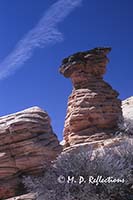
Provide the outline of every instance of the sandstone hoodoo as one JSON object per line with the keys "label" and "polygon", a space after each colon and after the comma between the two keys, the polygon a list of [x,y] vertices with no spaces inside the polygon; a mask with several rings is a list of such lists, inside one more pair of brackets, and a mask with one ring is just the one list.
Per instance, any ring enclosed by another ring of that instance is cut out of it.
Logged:
{"label": "sandstone hoodoo", "polygon": [[64,75],[66,78],[70,78],[72,80],[73,86],[72,94],[70,96],[68,100],[68,105],[66,118],[65,120],[64,133],[65,147],[71,146],[82,143],[89,143],[104,140],[108,138],[111,138],[114,132],[117,128],[117,122],[119,118],[122,114],[121,109],[121,101],[117,98],[119,94],[117,91],[113,90],[111,86],[103,80],[103,76],[106,71],[106,66],[108,62],[107,54],[111,51],[111,48],[96,48],[91,50],[74,54],[64,59],[60,68],[60,73]]}
{"label": "sandstone hoodoo", "polygon": [[56,136],[53,131],[50,123],[50,119],[47,113],[38,107],[33,107],[17,113],[2,117],[0,117],[0,199],[5,199],[8,197],[12,197],[20,193],[22,188],[20,176],[23,175],[33,174],[37,174],[41,173],[42,169],[46,167],[50,164],[50,161],[55,159],[57,155],[61,152],[61,147]]}

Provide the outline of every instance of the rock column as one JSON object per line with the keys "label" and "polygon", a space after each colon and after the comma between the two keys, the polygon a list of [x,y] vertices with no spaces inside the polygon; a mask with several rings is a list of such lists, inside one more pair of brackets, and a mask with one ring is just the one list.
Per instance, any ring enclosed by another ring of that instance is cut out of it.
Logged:
{"label": "rock column", "polygon": [[106,66],[108,62],[107,54],[110,52],[111,48],[96,48],[91,50],[83,52],[79,52],[64,59],[60,68],[60,73],[64,75],[66,78],[70,78],[72,82],[73,86],[72,94],[69,96],[68,103],[67,114],[65,119],[64,134],[65,147],[76,145],[74,144],[88,143],[104,140],[111,137],[114,132],[117,128],[117,122],[121,114],[121,101],[117,98],[119,94],[117,91],[113,90],[111,86],[103,80],[103,76],[106,71]]}

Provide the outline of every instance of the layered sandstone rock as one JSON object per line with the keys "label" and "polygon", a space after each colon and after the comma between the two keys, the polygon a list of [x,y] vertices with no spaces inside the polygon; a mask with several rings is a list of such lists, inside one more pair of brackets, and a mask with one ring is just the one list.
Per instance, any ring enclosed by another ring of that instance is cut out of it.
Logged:
{"label": "layered sandstone rock", "polygon": [[113,134],[117,128],[117,122],[121,114],[121,102],[118,98],[118,92],[112,89],[110,85],[103,80],[103,76],[106,71],[106,66],[108,62],[107,54],[110,52],[111,48],[96,48],[91,50],[84,52],[77,53],[64,59],[60,68],[60,73],[66,77],[71,79],[73,84],[73,90],[68,100],[68,105],[66,119],[65,118],[64,134],[65,146],[67,147],[79,144],[82,144],[94,142],[101,141],[112,137]]}
{"label": "layered sandstone rock", "polygon": [[17,195],[17,193],[21,193],[22,186],[19,178],[23,175],[33,174],[37,174],[41,172],[43,163],[43,168],[49,166],[50,161],[56,158],[57,154],[61,151],[61,147],[56,136],[53,132],[52,128],[50,124],[50,119],[46,112],[37,107],[33,107],[20,112],[2,117],[0,117],[0,199],[6,199],[7,197],[11,197]]}

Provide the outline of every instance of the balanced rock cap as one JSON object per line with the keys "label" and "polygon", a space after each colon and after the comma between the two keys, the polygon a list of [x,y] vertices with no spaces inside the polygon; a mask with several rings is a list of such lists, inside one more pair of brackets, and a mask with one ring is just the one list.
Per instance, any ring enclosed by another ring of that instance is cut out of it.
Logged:
{"label": "balanced rock cap", "polygon": [[[111,51],[111,47],[98,47],[96,48],[82,52],[79,52],[69,56],[69,57],[63,59],[62,64],[59,70],[61,74],[65,76],[67,78],[71,76],[73,72],[74,71],[80,68],[80,65],[87,65],[88,68],[93,67],[94,69],[95,65],[97,67],[101,67],[101,70],[100,68],[96,71],[99,73],[93,74],[95,75],[99,75],[99,74],[103,75],[105,72],[105,67],[109,60],[108,59],[106,55]],[[91,71],[92,73],[92,68]],[[93,70],[95,71],[97,70]],[[90,72],[90,69],[89,70]]]}

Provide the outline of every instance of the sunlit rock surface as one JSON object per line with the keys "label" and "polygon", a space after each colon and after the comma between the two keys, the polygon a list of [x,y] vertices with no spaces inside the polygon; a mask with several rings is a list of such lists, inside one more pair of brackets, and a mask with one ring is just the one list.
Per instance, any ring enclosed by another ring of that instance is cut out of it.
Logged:
{"label": "sunlit rock surface", "polygon": [[18,196],[6,199],[7,200],[37,200],[35,196],[35,194],[29,193],[27,194]]}
{"label": "sunlit rock surface", "polygon": [[50,119],[47,113],[38,107],[34,107],[27,109],[20,112],[2,117],[0,117],[0,199],[4,199],[8,197],[16,196],[17,194],[22,192],[21,177],[22,175],[35,174],[39,174],[42,169],[42,163],[44,168],[50,164],[50,161],[55,159],[57,155],[61,152],[61,147],[57,138],[53,131],[50,123]]}
{"label": "sunlit rock surface", "polygon": [[72,94],[70,96],[68,100],[67,114],[65,119],[64,134],[65,146],[69,147],[74,145],[102,141],[106,139],[111,138],[113,133],[117,130],[117,123],[119,118],[122,114],[121,109],[121,102],[118,98],[118,92],[113,89],[110,85],[103,80],[103,76],[106,71],[106,66],[108,62],[107,54],[110,52],[111,48],[96,48],[91,50],[74,54],[64,59],[60,68],[60,73],[66,77],[71,79],[73,86]]}
{"label": "sunlit rock surface", "polygon": [[133,96],[130,97],[122,101],[122,110],[124,118],[133,120]]}

